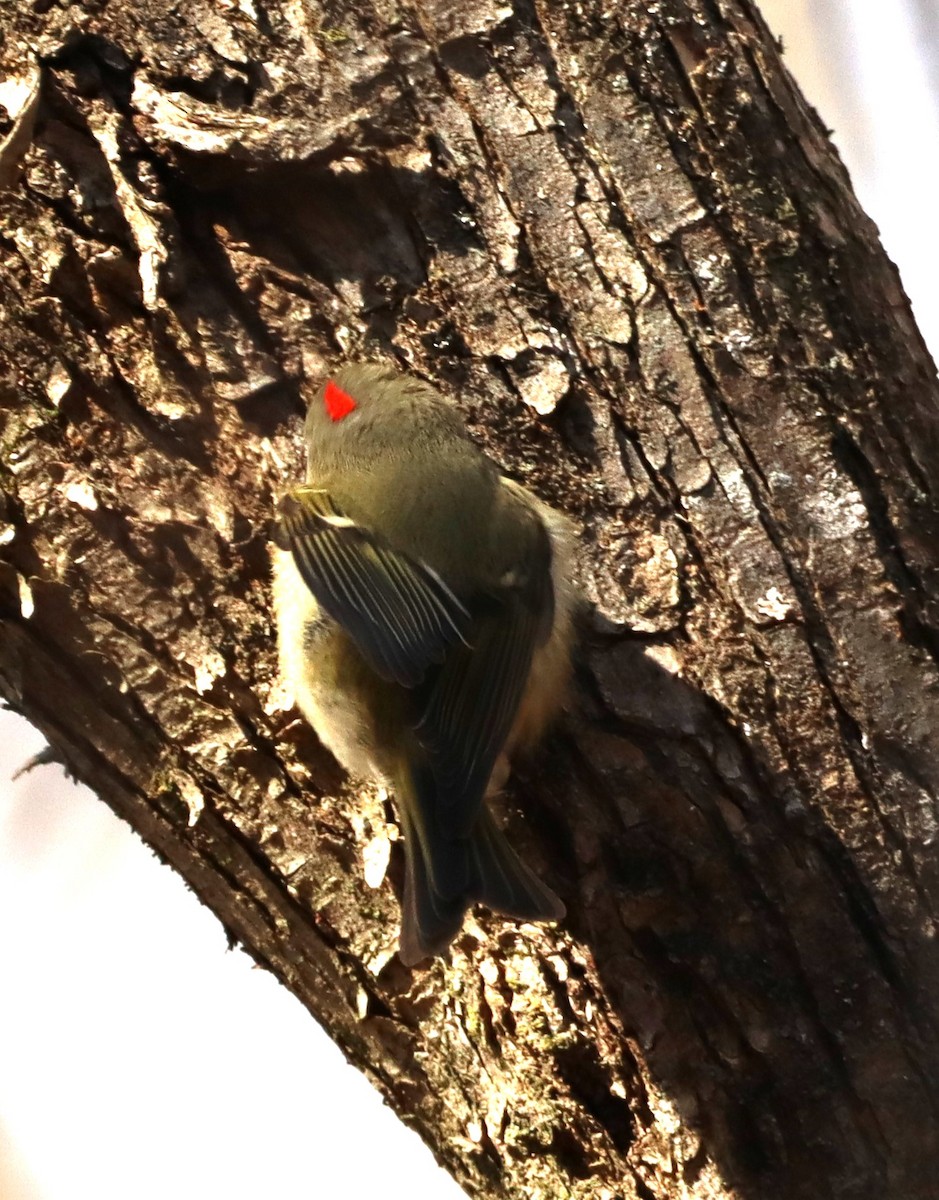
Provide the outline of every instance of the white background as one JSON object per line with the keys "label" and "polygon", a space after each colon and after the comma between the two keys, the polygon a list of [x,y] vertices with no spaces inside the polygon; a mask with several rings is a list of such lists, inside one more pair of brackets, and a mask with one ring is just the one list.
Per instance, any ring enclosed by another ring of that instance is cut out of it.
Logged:
{"label": "white background", "polygon": [[[47,766],[7,786],[12,771],[43,745],[38,735],[17,717],[0,712],[0,1195],[3,1200],[256,1200],[263,1196],[319,1197],[340,1188],[344,1199],[458,1200],[463,1195],[285,990],[239,951],[229,952],[219,923],[103,804]],[[784,36],[788,64],[834,133],[863,205],[876,220],[889,253],[898,262],[921,327],[934,349],[939,343],[939,309],[933,300],[939,264],[934,236],[939,162],[939,0],[767,0],[762,7],[774,30]]]}

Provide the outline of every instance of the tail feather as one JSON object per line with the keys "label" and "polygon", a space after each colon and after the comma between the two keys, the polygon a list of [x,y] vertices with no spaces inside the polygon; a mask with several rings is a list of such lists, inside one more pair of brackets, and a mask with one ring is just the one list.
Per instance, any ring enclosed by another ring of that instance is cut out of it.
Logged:
{"label": "tail feather", "polygon": [[409,967],[427,957],[442,954],[461,929],[468,904],[462,892],[448,899],[434,888],[428,871],[426,855],[416,831],[414,822],[408,819],[406,807],[402,806],[406,868],[399,949],[400,959]]}
{"label": "tail feather", "polygon": [[520,920],[561,920],[567,911],[559,897],[532,872],[517,855],[487,809],[484,805],[468,843],[473,867],[471,872],[473,899],[481,902],[493,910]]}
{"label": "tail feather", "polygon": [[405,845],[406,869],[399,954],[404,964],[411,966],[425,958],[443,953],[461,928],[466,911],[477,901],[493,910],[520,920],[559,920],[566,912],[562,901],[524,865],[512,849],[484,804],[471,831],[463,836],[448,836],[440,827],[438,816],[440,808],[432,775],[410,774],[411,788],[399,790]]}

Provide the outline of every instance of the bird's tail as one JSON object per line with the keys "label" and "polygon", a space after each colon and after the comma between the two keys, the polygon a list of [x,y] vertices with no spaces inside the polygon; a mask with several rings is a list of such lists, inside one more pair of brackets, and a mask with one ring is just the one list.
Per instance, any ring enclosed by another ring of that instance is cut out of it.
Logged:
{"label": "bird's tail", "polygon": [[405,839],[406,870],[399,953],[403,962],[410,966],[427,957],[443,953],[461,928],[466,911],[477,901],[495,911],[520,920],[559,920],[565,915],[564,905],[552,890],[542,883],[517,857],[484,803],[469,834],[450,835],[441,822],[443,810],[432,773],[411,769],[406,786],[397,789]]}

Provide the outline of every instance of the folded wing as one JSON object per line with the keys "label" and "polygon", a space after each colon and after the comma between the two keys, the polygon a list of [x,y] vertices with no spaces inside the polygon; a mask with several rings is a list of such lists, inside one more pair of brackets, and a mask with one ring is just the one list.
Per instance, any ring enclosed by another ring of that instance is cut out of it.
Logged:
{"label": "folded wing", "polygon": [[297,569],[322,608],[345,629],[369,664],[381,677],[410,688],[422,681],[431,665],[443,661],[449,647],[464,642],[471,614],[430,567],[388,546],[380,536],[356,524],[337,507],[327,491],[303,486],[286,495],[280,506],[278,541],[292,553]]}
{"label": "folded wing", "polygon": [[429,758],[437,784],[442,826],[453,836],[467,836],[476,820],[493,768],[512,728],[526,686],[535,649],[548,638],[553,620],[553,594],[550,541],[541,521],[526,506],[524,534],[518,538],[518,560],[509,575],[489,593],[467,600],[474,616],[466,641],[450,649],[441,667],[430,674],[419,692],[423,707],[415,730]]}

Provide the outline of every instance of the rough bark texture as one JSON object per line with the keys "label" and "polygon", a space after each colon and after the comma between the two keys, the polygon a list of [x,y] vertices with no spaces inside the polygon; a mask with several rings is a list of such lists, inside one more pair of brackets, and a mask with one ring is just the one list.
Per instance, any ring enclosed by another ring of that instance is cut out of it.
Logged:
{"label": "rough bark texture", "polygon": [[[257,0],[3,5],[0,238],[3,338],[0,688],[86,781],[189,881],[239,941],[287,984],[475,1197],[914,1199],[939,1195],[939,862],[935,848],[939,755],[939,408],[935,376],[897,281],[818,121],[800,99],[749,1],[349,0]],[[582,523],[585,614],[571,715],[506,797],[510,833],[569,906],[564,928],[520,928],[479,913],[445,962],[408,973],[394,956],[400,864],[386,798],[348,785],[276,685],[266,543],[274,495],[301,472],[302,382],[338,359],[395,356],[458,394],[472,431],[507,470]]]}

